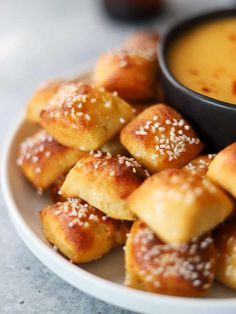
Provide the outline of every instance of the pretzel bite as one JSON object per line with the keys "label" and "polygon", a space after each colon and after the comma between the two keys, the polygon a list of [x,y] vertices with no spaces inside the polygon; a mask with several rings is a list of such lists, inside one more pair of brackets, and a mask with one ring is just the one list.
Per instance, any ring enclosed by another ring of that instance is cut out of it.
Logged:
{"label": "pretzel bite", "polygon": [[128,197],[127,204],[128,209],[133,212],[143,221],[164,241],[168,243],[181,243],[190,241],[194,237],[198,236],[212,229],[225,220],[225,218],[231,214],[233,205],[229,197],[219,188],[212,183],[207,178],[203,178],[198,175],[192,175],[183,170],[177,169],[166,169],[150,177]]}
{"label": "pretzel bite", "polygon": [[102,153],[100,150],[95,152],[91,152],[90,155],[83,158],[75,165],[69,173],[61,189],[62,195],[66,197],[79,197],[85,200],[90,204],[104,212],[111,218],[129,220],[133,220],[135,217],[133,213],[126,208],[126,198],[136,189],[140,186],[147,174],[137,162],[132,158],[128,158],[124,156],[112,156],[109,154]]}
{"label": "pretzel bite", "polygon": [[75,263],[82,263],[94,260],[105,254],[113,247],[125,243],[126,235],[129,230],[129,225],[124,222],[111,219],[95,208],[80,199],[71,199],[65,202],[55,204],[43,209],[40,213],[43,229],[46,239],[58,249],[62,254]]}
{"label": "pretzel bite", "polygon": [[209,166],[215,156],[215,154],[210,154],[206,155],[200,156],[193,160],[183,167],[183,170],[193,174],[197,174],[203,177],[204,176],[206,175]]}
{"label": "pretzel bite", "polygon": [[67,198],[63,197],[60,193],[61,188],[65,180],[68,173],[69,172],[66,172],[58,177],[52,184],[49,188],[49,193],[51,197],[54,202],[63,202],[67,200]]}
{"label": "pretzel bite", "polygon": [[129,154],[127,150],[125,148],[121,143],[120,141],[120,137],[121,136],[117,135],[111,139],[104,144],[100,149],[103,152],[108,153],[112,155],[122,155],[129,156]]}
{"label": "pretzel bite", "polygon": [[[124,44],[123,48],[129,51],[129,52],[144,53],[152,55],[157,56],[158,45],[160,41],[160,36],[155,32],[137,32],[133,34],[130,35]],[[161,102],[165,101],[164,93],[160,78],[160,74],[158,70],[158,74],[156,79],[155,96],[155,101],[157,102]]]}
{"label": "pretzel bite", "polygon": [[223,188],[230,193],[236,198],[236,146],[236,142],[225,148],[216,155],[214,159],[211,163],[208,170],[207,175],[208,177]]}
{"label": "pretzel bite", "polygon": [[128,104],[114,94],[110,94],[102,89],[94,88],[92,86],[79,83],[76,84],[66,84],[62,87],[46,109],[41,112],[41,123],[44,128],[61,143],[70,147],[74,147],[85,151],[89,151],[101,147],[104,143],[115,135],[133,116],[132,109]]}
{"label": "pretzel bite", "polygon": [[217,259],[216,276],[217,280],[229,287],[236,289],[236,222],[235,217],[231,220],[227,221],[216,229],[213,234],[214,240],[218,255]]}
{"label": "pretzel bite", "polygon": [[39,123],[40,121],[40,113],[48,104],[51,98],[53,98],[58,91],[61,86],[64,82],[63,80],[53,80],[55,81],[50,81],[45,84],[37,89],[33,95],[27,106],[27,111],[26,116],[27,120],[28,120],[33,123]]}
{"label": "pretzel bite", "polygon": [[212,238],[208,235],[204,235],[194,239],[187,243],[181,244],[166,244],[147,227],[143,222],[135,221],[132,227],[127,241],[125,253],[126,265],[126,284],[130,287],[157,293],[180,296],[191,297],[197,297],[205,295],[212,284],[215,272],[215,251]]}
{"label": "pretzel bite", "polygon": [[144,51],[151,50],[156,52],[157,50],[157,45],[158,45],[160,41],[160,37],[158,33],[154,32],[153,32],[139,31],[141,32],[136,32],[130,35],[125,42],[123,46],[125,49],[133,51]]}
{"label": "pretzel bite", "polygon": [[60,144],[50,135],[44,130],[41,130],[34,135],[28,138],[21,144],[19,156],[17,162],[20,167],[25,175],[33,184],[36,188],[41,189],[45,189],[49,187],[57,178],[72,167],[85,153],[80,151],[76,149],[66,147]]}
{"label": "pretzel bite", "polygon": [[156,54],[143,51],[143,52],[123,51],[113,51],[102,54],[97,62],[94,73],[94,80],[96,85],[105,87],[106,90],[111,91],[117,91],[120,97],[130,102],[143,102],[151,100],[155,98],[156,90],[155,91],[158,65],[157,61]]}
{"label": "pretzel bite", "polygon": [[150,107],[142,112],[121,131],[121,142],[134,157],[146,168],[151,172],[154,173],[166,168],[180,168],[197,156],[203,148],[203,145],[191,126],[183,119],[181,115],[172,108],[163,104],[159,104]]}

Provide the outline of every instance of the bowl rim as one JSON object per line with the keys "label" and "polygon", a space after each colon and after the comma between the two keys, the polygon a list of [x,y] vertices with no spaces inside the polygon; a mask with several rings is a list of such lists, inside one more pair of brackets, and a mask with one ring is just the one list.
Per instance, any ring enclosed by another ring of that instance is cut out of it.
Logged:
{"label": "bowl rim", "polygon": [[202,100],[204,103],[204,105],[209,105],[217,107],[221,109],[231,110],[236,111],[236,105],[223,101],[212,98],[204,95],[189,88],[177,80],[172,73],[168,65],[166,53],[168,51],[169,45],[173,39],[179,36],[186,31],[186,27],[192,27],[203,23],[206,21],[227,17],[231,17],[236,16],[236,8],[229,8],[225,9],[221,9],[205,11],[205,13],[195,14],[190,17],[179,20],[171,25],[165,33],[159,45],[158,50],[159,62],[161,71],[163,76],[176,88],[180,90],[189,96],[198,100]]}

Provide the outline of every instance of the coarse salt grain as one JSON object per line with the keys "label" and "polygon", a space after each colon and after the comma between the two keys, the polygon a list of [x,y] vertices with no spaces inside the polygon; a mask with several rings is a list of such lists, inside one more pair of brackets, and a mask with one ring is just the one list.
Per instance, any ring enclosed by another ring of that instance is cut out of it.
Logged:
{"label": "coarse salt grain", "polygon": [[147,135],[148,133],[146,131],[142,130],[139,130],[134,133],[137,135]]}
{"label": "coarse salt grain", "polygon": [[40,171],[42,171],[40,167],[36,167],[38,168],[35,168],[35,173],[38,174],[42,172]]}
{"label": "coarse salt grain", "polygon": [[37,156],[32,156],[32,162],[35,163],[39,161],[39,157]]}
{"label": "coarse salt grain", "polygon": [[121,60],[123,61],[120,61],[119,66],[122,68],[126,67],[128,64],[129,63],[125,60]]}
{"label": "coarse salt grain", "polygon": [[48,158],[51,156],[51,152],[50,151],[46,151],[48,152],[45,152],[45,157]]}
{"label": "coarse salt grain", "polygon": [[89,121],[91,120],[91,116],[89,114],[85,114],[85,119]]}
{"label": "coarse salt grain", "polygon": [[113,91],[112,94],[114,96],[118,96],[118,92],[117,91]]}
{"label": "coarse salt grain", "polygon": [[104,107],[109,108],[110,108],[112,104],[111,101],[107,101],[104,103]]}

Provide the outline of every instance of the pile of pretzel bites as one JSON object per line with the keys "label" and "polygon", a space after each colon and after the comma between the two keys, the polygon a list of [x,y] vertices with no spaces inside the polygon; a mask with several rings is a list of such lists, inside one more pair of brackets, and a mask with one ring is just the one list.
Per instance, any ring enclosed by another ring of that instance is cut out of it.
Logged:
{"label": "pile of pretzel bites", "polygon": [[118,245],[125,245],[125,261],[126,273],[125,284],[130,287],[163,294],[186,296],[204,296],[211,287],[215,279],[232,288],[236,288],[236,222],[234,216],[234,211],[236,192],[236,143],[231,144],[216,155],[201,153],[205,150],[204,137],[200,139],[188,121],[169,104],[166,104],[161,85],[156,48],[160,40],[158,34],[141,32],[133,34],[122,44],[121,48],[103,54],[99,59],[88,81],[84,82],[79,78],[57,80],[49,82],[37,90],[28,104],[26,118],[31,123],[41,126],[38,132],[21,143],[17,162],[23,173],[39,192],[50,191],[54,204],[39,211],[45,238],[63,255],[76,264],[92,261],[99,258]]}

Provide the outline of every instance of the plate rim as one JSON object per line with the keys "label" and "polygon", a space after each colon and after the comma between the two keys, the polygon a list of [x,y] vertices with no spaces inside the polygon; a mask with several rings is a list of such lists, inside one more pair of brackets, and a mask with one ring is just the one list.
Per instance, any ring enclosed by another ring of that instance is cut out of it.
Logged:
{"label": "plate rim", "polygon": [[[66,259],[55,252],[44,242],[38,237],[26,222],[20,212],[14,199],[13,192],[10,188],[10,180],[8,171],[10,164],[10,155],[13,142],[18,131],[24,124],[24,117],[22,112],[11,127],[8,129],[8,133],[3,142],[1,157],[1,184],[3,195],[8,213],[17,232],[20,237],[32,253],[47,267],[61,278],[75,287],[99,299],[111,304],[130,310],[144,313],[154,313],[153,305],[166,306],[173,306],[173,309],[195,309],[203,312],[208,306],[208,310],[236,310],[236,298],[215,299],[205,298],[191,298],[179,297],[157,294],[126,287],[95,275],[71,263]],[[128,297],[130,302],[123,302]],[[81,75],[87,74],[84,71]],[[112,298],[115,294],[116,298]]]}

